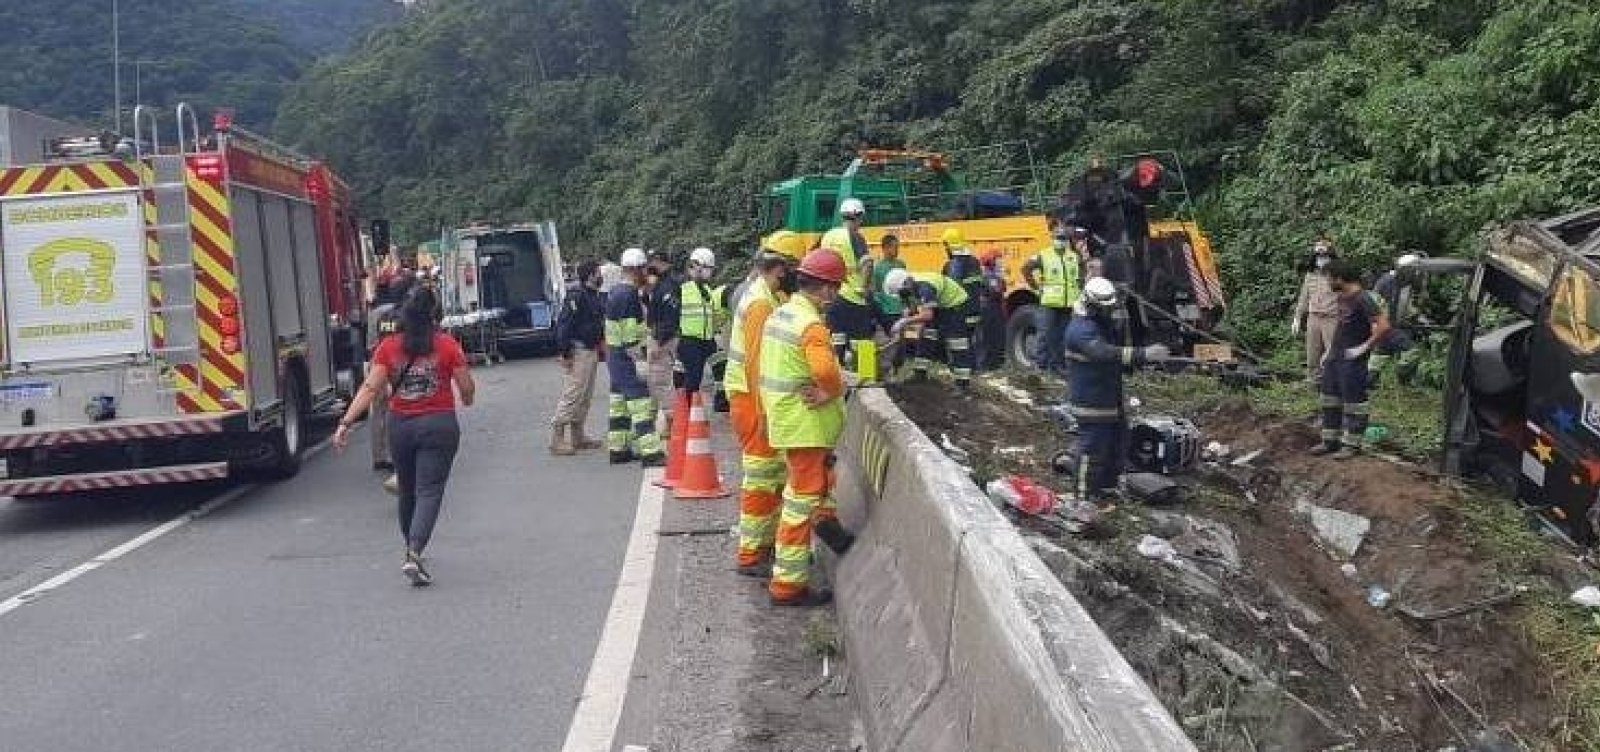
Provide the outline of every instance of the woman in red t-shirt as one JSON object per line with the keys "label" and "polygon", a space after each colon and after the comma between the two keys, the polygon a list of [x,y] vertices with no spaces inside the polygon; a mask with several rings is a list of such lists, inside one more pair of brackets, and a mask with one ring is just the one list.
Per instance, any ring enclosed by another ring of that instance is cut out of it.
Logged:
{"label": "woman in red t-shirt", "polygon": [[437,329],[438,295],[429,287],[414,288],[401,308],[401,335],[386,337],[374,352],[371,371],[340,422],[333,441],[341,451],[348,444],[351,424],[382,394],[388,393],[390,446],[398,480],[399,525],[407,546],[402,571],[414,586],[431,584],[431,576],[423,566],[423,555],[441,507],[445,486],[459,445],[460,431],[455,412],[457,392],[463,405],[472,405],[476,389],[459,342]]}

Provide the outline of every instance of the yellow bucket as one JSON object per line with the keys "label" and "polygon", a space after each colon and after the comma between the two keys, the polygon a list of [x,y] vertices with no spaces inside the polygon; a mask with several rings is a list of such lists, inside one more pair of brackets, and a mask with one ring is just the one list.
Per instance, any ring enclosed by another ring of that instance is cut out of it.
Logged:
{"label": "yellow bucket", "polygon": [[874,382],[879,380],[877,346],[875,341],[869,340],[857,340],[853,342],[856,375],[864,382]]}

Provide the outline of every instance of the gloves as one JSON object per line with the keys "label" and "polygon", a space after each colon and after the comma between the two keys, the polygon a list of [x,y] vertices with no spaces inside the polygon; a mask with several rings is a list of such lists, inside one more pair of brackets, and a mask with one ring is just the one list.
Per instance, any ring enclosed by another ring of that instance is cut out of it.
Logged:
{"label": "gloves", "polygon": [[1291,335],[1297,337],[1301,335],[1303,330],[1303,318],[1296,316],[1291,322],[1291,328],[1290,326]]}
{"label": "gloves", "polygon": [[1143,357],[1146,362],[1163,362],[1168,360],[1171,356],[1170,348],[1165,345],[1159,344],[1143,347]]}
{"label": "gloves", "polygon": [[1368,353],[1370,348],[1370,344],[1364,344],[1360,346],[1349,348],[1343,351],[1343,358],[1346,360],[1356,360]]}

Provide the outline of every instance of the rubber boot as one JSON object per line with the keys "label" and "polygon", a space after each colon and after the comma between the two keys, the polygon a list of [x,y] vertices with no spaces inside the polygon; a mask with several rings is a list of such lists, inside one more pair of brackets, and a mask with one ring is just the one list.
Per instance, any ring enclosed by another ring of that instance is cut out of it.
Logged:
{"label": "rubber boot", "polygon": [[836,555],[843,556],[849,551],[855,541],[855,536],[844,528],[837,519],[828,518],[817,521],[813,527],[815,535],[827,545]]}
{"label": "rubber boot", "polygon": [[549,449],[550,453],[555,456],[571,456],[576,453],[572,443],[568,438],[567,424],[557,424],[552,427]]}

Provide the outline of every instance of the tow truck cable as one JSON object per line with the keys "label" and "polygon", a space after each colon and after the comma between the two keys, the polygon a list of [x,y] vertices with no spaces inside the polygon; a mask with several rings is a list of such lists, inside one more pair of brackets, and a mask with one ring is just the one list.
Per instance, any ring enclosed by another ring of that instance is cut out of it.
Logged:
{"label": "tow truck cable", "polygon": [[[1123,290],[1129,300],[1136,302],[1143,310],[1152,312],[1176,325],[1184,332],[1215,344],[1223,345],[1244,356],[1245,361],[1239,365],[1248,365],[1259,374],[1281,380],[1298,380],[1304,378],[1304,373],[1279,370],[1265,365],[1266,359],[1251,350],[1187,323],[1177,316],[1163,309],[1131,290]],[[1205,361],[1194,358],[1180,358],[1168,359],[1172,363],[1187,365],[1227,365],[1216,361]]]}

